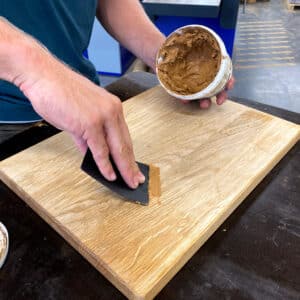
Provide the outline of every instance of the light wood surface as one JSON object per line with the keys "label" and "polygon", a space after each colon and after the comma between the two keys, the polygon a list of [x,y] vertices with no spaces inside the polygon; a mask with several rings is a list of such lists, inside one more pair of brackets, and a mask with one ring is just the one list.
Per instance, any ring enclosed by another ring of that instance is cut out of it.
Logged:
{"label": "light wood surface", "polygon": [[119,289],[130,299],[152,299],[212,234],[271,169],[299,139],[299,126],[269,115],[229,101],[221,106],[214,105],[209,111],[200,111],[195,105],[184,105],[166,94],[160,87],[156,87],[124,103],[124,110],[133,140],[137,160],[160,167],[162,190],[162,197],[152,200],[148,207],[125,202],[79,170],[83,156],[77,151],[68,135],[63,132],[0,163],[0,177],[7,184]]}

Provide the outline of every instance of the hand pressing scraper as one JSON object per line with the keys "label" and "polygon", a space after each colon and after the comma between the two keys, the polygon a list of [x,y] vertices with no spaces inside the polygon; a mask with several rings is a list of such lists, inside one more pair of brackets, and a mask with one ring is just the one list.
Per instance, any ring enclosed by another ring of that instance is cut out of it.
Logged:
{"label": "hand pressing scraper", "polygon": [[139,185],[138,189],[133,189],[129,188],[123,179],[114,162],[112,158],[110,159],[114,170],[118,178],[114,181],[109,181],[102,175],[97,166],[93,158],[91,151],[88,149],[81,166],[81,169],[96,180],[104,185],[114,192],[120,195],[127,200],[140,204],[144,205],[148,205],[149,201],[152,197],[160,196],[160,187],[159,168],[141,163],[137,162],[140,169],[146,178],[144,184]]}

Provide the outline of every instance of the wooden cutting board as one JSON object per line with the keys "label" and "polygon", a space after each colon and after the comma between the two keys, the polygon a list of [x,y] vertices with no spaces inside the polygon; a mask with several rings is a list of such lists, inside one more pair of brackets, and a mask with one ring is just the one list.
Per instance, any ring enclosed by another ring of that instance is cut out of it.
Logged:
{"label": "wooden cutting board", "polygon": [[214,106],[207,111],[201,111],[193,105],[183,105],[165,93],[160,87],[156,87],[124,103],[124,110],[133,140],[137,160],[160,167],[162,190],[162,196],[153,200],[147,207],[123,201],[80,170],[82,155],[77,151],[68,135],[63,133],[42,142],[0,163],[0,178],[23,199],[93,265],[130,299],[152,299],[213,233],[251,191],[299,139],[299,126],[275,117],[229,101],[222,106]]}

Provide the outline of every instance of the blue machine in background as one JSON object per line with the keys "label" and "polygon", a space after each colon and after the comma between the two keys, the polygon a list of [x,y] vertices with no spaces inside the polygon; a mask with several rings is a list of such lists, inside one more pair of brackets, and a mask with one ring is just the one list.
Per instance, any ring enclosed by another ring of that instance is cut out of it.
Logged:
{"label": "blue machine in background", "polygon": [[216,32],[223,40],[229,55],[232,56],[233,51],[233,47],[235,35],[235,29],[228,29],[221,27],[219,23],[219,19],[207,18],[201,18],[179,17],[175,17],[161,16],[163,17],[158,17],[155,21],[156,26],[166,35],[168,35],[173,32],[176,28],[191,24],[197,24],[206,26],[210,28]]}
{"label": "blue machine in background", "polygon": [[192,24],[197,24],[206,26],[218,33],[223,40],[230,56],[232,56],[236,27],[239,4],[239,0],[189,0],[184,1],[168,0],[164,1],[158,0],[143,0],[142,3],[146,12],[159,29],[166,35],[168,35],[179,27]]}
{"label": "blue machine in background", "polygon": [[[199,24],[209,27],[220,35],[224,42],[230,56],[232,56],[236,27],[239,3],[239,0],[182,0],[178,1],[174,0],[165,1],[159,0],[145,0],[141,2],[146,12],[158,28],[166,35],[168,35],[179,27],[191,24]],[[97,71],[101,74],[105,74],[119,76],[123,74],[134,60],[134,56],[109,35],[99,23],[95,21],[90,44],[88,48],[87,54],[90,60],[95,64]]]}
{"label": "blue machine in background", "polygon": [[104,75],[120,76],[126,71],[135,58],[128,50],[121,45],[110,35],[107,32],[95,18],[93,29],[89,46],[87,50],[84,54],[87,57],[92,61],[95,66],[98,73]]}

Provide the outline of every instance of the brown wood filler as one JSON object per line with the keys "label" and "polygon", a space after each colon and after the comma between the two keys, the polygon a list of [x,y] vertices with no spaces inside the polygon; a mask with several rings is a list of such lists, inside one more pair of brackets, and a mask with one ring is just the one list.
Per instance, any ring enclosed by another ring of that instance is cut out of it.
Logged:
{"label": "brown wood filler", "polygon": [[153,165],[149,165],[149,181],[148,192],[149,198],[150,200],[156,197],[160,197],[161,195],[160,173],[160,169],[157,167]]}
{"label": "brown wood filler", "polygon": [[173,34],[165,41],[158,54],[158,59],[157,72],[160,80],[169,90],[182,95],[194,94],[206,88],[215,78],[219,70],[221,62],[221,51],[217,41],[211,33],[201,28],[191,26]]}

